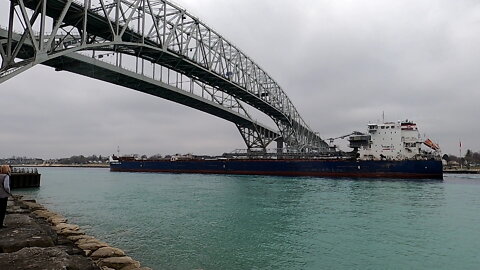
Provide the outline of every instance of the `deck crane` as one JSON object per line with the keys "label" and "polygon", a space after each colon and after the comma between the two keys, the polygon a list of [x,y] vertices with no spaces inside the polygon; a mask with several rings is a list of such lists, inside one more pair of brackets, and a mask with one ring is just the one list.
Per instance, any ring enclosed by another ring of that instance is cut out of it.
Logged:
{"label": "deck crane", "polygon": [[329,144],[333,144],[334,141],[338,139],[343,139],[352,135],[362,135],[363,133],[356,131],[354,131],[350,133],[349,134],[340,136],[338,137],[332,138],[328,138],[328,141],[331,143]]}

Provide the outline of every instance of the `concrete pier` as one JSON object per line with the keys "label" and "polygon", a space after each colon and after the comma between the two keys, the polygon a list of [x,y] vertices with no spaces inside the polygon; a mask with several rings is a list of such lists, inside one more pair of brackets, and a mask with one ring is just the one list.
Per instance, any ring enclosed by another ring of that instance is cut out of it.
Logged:
{"label": "concrete pier", "polygon": [[41,174],[37,173],[39,172],[35,170],[24,170],[22,171],[17,169],[13,171],[10,177],[10,185],[11,189],[26,188],[40,187],[40,182]]}

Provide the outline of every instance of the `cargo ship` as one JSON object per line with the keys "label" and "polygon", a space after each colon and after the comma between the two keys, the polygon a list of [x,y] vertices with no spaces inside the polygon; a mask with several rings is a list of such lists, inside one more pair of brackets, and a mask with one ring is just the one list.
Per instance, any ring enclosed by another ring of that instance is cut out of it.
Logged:
{"label": "cargo ship", "polygon": [[325,153],[281,153],[277,151],[270,153],[266,152],[254,153],[248,151],[229,153],[214,157],[210,156],[176,155],[158,159],[140,159],[133,156],[118,157],[114,156],[110,157],[110,170],[116,172],[152,172],[175,173],[224,174],[254,175],[295,176],[367,178],[432,179],[443,179],[443,167],[440,157],[440,147],[430,139],[421,139],[417,126],[413,121],[404,121],[369,124],[366,132],[356,132],[336,138],[330,139],[330,143],[339,138],[348,138],[349,146],[353,151],[347,152],[337,150]]}

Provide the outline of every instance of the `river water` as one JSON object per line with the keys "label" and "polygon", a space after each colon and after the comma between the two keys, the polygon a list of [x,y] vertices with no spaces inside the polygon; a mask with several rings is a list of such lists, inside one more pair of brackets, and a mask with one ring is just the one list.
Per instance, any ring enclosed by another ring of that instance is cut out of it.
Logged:
{"label": "river water", "polygon": [[459,269],[478,269],[480,262],[480,176],[446,175],[444,181],[394,181],[275,177],[136,173],[120,173],[98,168],[37,168],[42,175],[41,188],[14,192],[36,199],[49,208],[69,218],[69,222],[80,225],[87,233],[124,250],[143,265],[156,269]]}

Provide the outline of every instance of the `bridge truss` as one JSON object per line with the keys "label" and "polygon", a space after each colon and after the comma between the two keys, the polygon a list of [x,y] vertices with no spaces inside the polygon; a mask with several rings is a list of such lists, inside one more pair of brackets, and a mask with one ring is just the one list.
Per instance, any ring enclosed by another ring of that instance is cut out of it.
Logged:
{"label": "bridge truss", "polygon": [[[8,28],[0,31],[0,54],[1,58],[0,79],[1,83],[38,64],[42,64],[106,81],[177,102],[206,112],[235,123],[250,151],[264,151],[272,141],[277,141],[278,146],[290,152],[327,152],[329,148],[319,135],[310,129],[279,85],[250,58],[212,29],[183,9],[167,1],[159,0],[85,0],[81,2],[70,0],[11,0],[8,15]],[[247,111],[245,103],[269,116],[277,125],[278,131],[256,122]]]}

